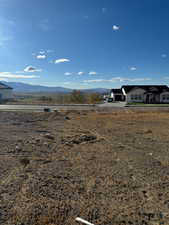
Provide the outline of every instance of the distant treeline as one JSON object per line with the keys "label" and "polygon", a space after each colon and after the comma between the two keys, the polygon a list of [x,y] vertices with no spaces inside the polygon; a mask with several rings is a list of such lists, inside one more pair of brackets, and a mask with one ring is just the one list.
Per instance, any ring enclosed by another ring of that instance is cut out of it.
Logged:
{"label": "distant treeline", "polygon": [[21,101],[27,103],[34,103],[38,102],[56,104],[72,104],[70,103],[79,104],[91,104],[100,103],[103,99],[103,95],[98,93],[85,93],[81,91],[77,90],[75,90],[70,93],[61,94],[49,93],[39,93],[27,95],[17,95],[16,97],[16,101]]}

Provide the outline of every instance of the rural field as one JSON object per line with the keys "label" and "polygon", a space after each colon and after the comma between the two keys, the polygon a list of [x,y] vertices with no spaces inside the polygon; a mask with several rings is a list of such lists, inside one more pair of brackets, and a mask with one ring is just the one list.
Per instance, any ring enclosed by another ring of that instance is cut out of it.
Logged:
{"label": "rural field", "polygon": [[0,194],[0,224],[7,225],[71,225],[78,224],[75,217],[80,217],[96,225],[149,225],[169,225],[169,112],[152,111],[142,112],[135,112],[128,109],[124,111],[104,112],[64,112],[44,113],[0,112]]}

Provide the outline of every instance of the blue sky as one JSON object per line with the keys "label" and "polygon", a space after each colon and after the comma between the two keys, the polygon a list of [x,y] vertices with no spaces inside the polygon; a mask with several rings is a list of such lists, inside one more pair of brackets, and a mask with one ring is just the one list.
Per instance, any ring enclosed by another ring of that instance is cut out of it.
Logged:
{"label": "blue sky", "polygon": [[125,84],[169,84],[169,0],[35,0],[0,0],[0,80],[14,81],[52,86],[61,86],[73,88],[84,88],[105,87],[109,88],[118,87]]}

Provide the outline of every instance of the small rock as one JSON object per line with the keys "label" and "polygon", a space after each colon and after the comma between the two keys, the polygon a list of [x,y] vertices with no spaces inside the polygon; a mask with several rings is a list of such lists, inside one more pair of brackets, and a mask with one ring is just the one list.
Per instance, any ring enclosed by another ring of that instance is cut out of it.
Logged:
{"label": "small rock", "polygon": [[38,139],[35,139],[36,143],[38,143],[42,140],[40,138],[36,138]]}
{"label": "small rock", "polygon": [[70,117],[66,116],[65,118],[66,120],[70,120]]}
{"label": "small rock", "polygon": [[16,144],[15,149],[18,153],[19,152],[22,150],[22,147],[17,145]]}
{"label": "small rock", "polygon": [[54,136],[50,135],[52,134],[46,133],[48,134],[44,134],[44,137],[48,139],[53,140],[55,139]]}
{"label": "small rock", "polygon": [[23,166],[27,166],[30,162],[31,161],[27,158],[22,158],[21,157],[20,162]]}
{"label": "small rock", "polygon": [[146,132],[144,133],[148,134],[151,134],[152,132],[152,130],[148,129],[144,131]]}

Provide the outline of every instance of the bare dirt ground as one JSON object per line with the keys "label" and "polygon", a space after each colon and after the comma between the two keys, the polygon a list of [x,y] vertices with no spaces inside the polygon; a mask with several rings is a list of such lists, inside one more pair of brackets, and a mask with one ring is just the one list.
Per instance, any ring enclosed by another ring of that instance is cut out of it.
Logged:
{"label": "bare dirt ground", "polygon": [[138,225],[158,225],[169,224],[169,131],[169,112],[134,112],[130,111],[120,112],[110,113],[92,112],[30,113],[0,112],[0,207],[0,224],[7,225],[73,225],[77,216],[81,217],[95,224]]}

